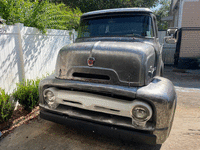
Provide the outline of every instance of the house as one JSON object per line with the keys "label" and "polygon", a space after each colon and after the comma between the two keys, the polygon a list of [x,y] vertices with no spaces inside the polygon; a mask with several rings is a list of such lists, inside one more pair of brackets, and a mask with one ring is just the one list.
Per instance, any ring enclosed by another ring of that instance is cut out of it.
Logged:
{"label": "house", "polygon": [[162,18],[163,21],[168,21],[169,25],[169,27],[176,27],[180,30],[179,39],[176,46],[175,59],[174,63],[177,68],[186,69],[195,69],[200,68],[200,1],[198,0],[172,0],[170,8],[170,12],[168,17]]}

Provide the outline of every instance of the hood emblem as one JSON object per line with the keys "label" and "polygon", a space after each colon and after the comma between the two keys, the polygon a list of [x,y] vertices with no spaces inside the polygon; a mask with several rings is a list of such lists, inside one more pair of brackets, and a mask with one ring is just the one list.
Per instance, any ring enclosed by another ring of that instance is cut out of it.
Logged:
{"label": "hood emblem", "polygon": [[93,66],[94,62],[95,62],[95,58],[91,57],[89,57],[87,61],[89,67],[90,65],[90,67]]}

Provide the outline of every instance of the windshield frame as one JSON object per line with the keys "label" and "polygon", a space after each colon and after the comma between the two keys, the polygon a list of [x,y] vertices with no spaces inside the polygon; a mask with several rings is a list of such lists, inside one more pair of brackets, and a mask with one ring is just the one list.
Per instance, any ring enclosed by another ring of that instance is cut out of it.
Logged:
{"label": "windshield frame", "polygon": [[124,16],[140,16],[138,15],[142,16],[146,16],[145,15],[150,17],[151,23],[152,32],[153,36],[150,37],[146,36],[142,36],[142,35],[139,37],[140,36],[136,36],[132,35],[134,36],[117,35],[113,35],[107,36],[109,35],[105,36],[106,35],[102,36],[97,36],[83,37],[79,37],[78,35],[77,39],[90,38],[108,37],[130,37],[139,38],[151,39],[155,39],[156,37],[155,29],[154,24],[155,24],[152,16],[152,13],[140,12],[130,12],[132,13],[128,12],[121,12],[119,13],[109,13],[96,15],[92,15],[81,17],[79,26],[80,28],[81,23],[83,20],[87,20],[99,18],[109,17]]}

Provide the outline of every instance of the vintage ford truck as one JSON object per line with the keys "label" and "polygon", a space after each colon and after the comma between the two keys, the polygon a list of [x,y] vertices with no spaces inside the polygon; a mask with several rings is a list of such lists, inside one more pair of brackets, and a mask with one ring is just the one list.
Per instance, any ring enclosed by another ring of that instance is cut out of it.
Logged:
{"label": "vintage ford truck", "polygon": [[95,132],[108,134],[118,137],[137,142],[144,142],[148,144],[162,144],[169,135],[172,125],[177,101],[174,87],[171,81],[165,78],[161,77],[163,73],[162,48],[158,41],[158,36],[155,16],[152,13],[150,9],[144,8],[121,8],[119,9],[112,9],[95,11],[86,13],[81,16],[80,26],[78,30],[78,37],[75,42],[64,47],[59,52],[55,70],[55,74],[49,76],[42,80],[39,85],[39,98],[40,114],[41,118],[62,124],[75,125],[82,128],[90,128]]}

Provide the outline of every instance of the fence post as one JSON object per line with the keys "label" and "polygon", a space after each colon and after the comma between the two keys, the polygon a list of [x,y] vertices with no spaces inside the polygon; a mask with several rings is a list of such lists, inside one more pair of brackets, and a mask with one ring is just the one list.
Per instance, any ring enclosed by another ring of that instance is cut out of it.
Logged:
{"label": "fence post", "polygon": [[23,24],[19,23],[16,23],[17,29],[17,37],[15,41],[16,42],[16,46],[18,45],[17,49],[16,47],[17,60],[18,70],[19,78],[19,82],[20,82],[24,80],[25,80],[25,76],[24,65],[23,52],[22,43],[21,28],[23,28]]}
{"label": "fence post", "polygon": [[72,30],[73,38],[73,44],[75,41],[75,29]]}

